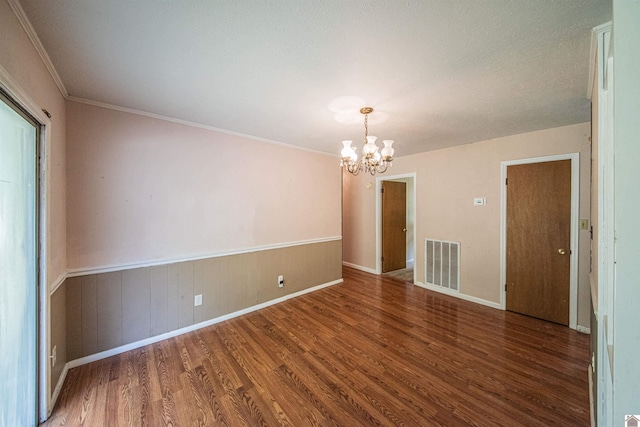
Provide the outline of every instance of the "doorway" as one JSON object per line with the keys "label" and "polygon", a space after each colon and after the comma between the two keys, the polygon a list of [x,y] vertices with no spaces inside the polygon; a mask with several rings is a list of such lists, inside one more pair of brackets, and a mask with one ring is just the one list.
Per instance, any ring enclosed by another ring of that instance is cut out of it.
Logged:
{"label": "doorway", "polygon": [[502,282],[504,286],[500,301],[504,309],[576,328],[577,314],[577,254],[578,179],[579,167],[577,154],[508,162],[503,162],[502,220],[501,226],[502,236]]}
{"label": "doorway", "polygon": [[[376,266],[377,274],[384,273],[408,282],[415,282],[415,270],[413,269],[415,260],[415,235],[416,231],[415,222],[415,204],[416,184],[415,173],[380,177],[376,179],[376,255],[377,261]],[[385,215],[385,196],[387,201],[386,215],[387,220],[391,217],[390,224],[384,225]],[[396,193],[395,197],[390,193],[383,193],[383,187],[388,192]],[[383,256],[386,261],[391,257],[396,259],[391,261],[383,262]],[[385,241],[392,244],[385,249]],[[401,220],[404,219],[404,226]],[[404,199],[400,196],[404,195]]]}
{"label": "doorway", "polygon": [[0,319],[0,384],[8,391],[0,401],[0,425],[15,425],[34,426],[38,424],[38,351],[39,270],[38,265],[39,217],[38,210],[39,186],[38,153],[40,124],[0,89]]}

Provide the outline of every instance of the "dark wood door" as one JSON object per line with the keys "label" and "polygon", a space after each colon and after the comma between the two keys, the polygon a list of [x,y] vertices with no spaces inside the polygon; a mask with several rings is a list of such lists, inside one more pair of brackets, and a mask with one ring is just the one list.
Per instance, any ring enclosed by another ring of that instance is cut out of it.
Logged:
{"label": "dark wood door", "polygon": [[382,273],[406,268],[406,183],[402,182],[388,181],[382,181]]}
{"label": "dark wood door", "polygon": [[557,161],[508,166],[507,171],[506,278],[506,306],[507,310],[566,325],[569,323],[570,259],[571,180],[571,160]]}

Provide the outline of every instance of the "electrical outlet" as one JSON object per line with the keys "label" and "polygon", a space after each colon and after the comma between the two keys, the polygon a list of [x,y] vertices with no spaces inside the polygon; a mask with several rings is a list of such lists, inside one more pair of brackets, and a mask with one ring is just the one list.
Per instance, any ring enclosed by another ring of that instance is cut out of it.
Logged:
{"label": "electrical outlet", "polygon": [[284,287],[284,280],[283,275],[279,275],[278,278],[278,287],[280,288]]}
{"label": "electrical outlet", "polygon": [[52,367],[54,367],[56,363],[57,359],[57,346],[55,346],[52,348],[51,357],[51,361]]}
{"label": "electrical outlet", "polygon": [[199,295],[195,295],[194,302],[194,306],[201,306],[202,304],[202,294],[197,294]]}

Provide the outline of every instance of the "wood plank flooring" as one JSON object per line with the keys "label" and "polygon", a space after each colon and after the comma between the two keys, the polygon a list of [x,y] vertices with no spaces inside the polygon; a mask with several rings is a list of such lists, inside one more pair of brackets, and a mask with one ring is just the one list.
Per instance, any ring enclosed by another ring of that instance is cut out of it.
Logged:
{"label": "wood plank flooring", "polygon": [[589,337],[562,326],[452,298],[392,279],[344,268],[344,282],[235,319],[70,370],[56,406],[46,426],[225,426],[388,426],[589,426],[588,379]]}

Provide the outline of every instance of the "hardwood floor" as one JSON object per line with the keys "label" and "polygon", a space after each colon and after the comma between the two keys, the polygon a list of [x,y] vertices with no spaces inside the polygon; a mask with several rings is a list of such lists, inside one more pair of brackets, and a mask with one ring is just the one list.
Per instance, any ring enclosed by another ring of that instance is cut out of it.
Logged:
{"label": "hardwood floor", "polygon": [[71,370],[67,377],[54,412],[46,425],[126,426],[131,425],[231,426],[380,425],[432,426],[589,426],[588,379],[589,337],[561,326],[451,298],[390,278],[385,278],[345,268],[343,284],[332,286],[241,317]]}

